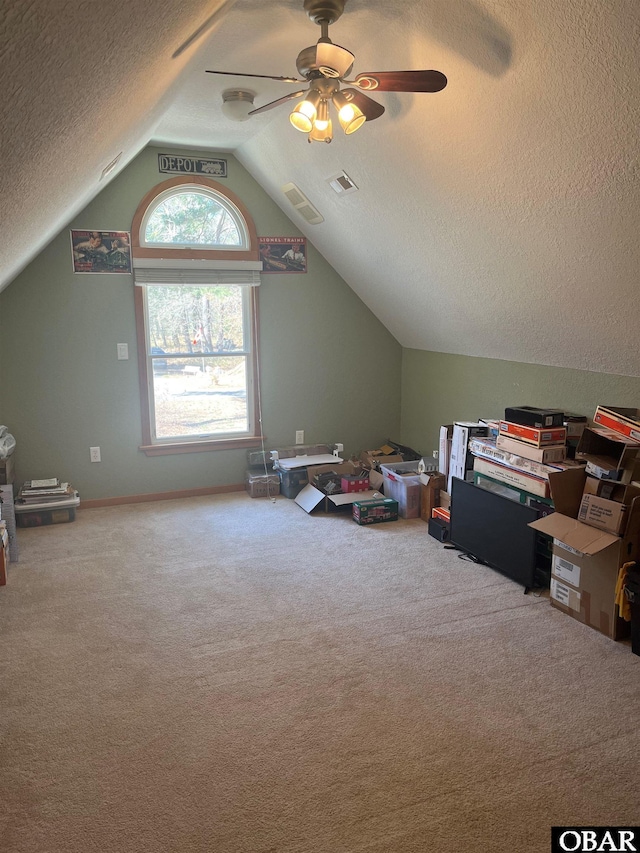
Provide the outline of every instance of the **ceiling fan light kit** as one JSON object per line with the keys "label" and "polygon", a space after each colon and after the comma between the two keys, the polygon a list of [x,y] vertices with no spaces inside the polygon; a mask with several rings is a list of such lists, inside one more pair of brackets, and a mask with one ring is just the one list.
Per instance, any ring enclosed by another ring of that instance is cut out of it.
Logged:
{"label": "ceiling fan light kit", "polygon": [[232,89],[222,92],[222,98],[223,102],[222,109],[223,114],[232,121],[244,121],[249,119],[249,115],[253,107],[255,93],[250,91],[239,89]]}
{"label": "ceiling fan light kit", "polygon": [[[390,92],[439,92],[447,85],[447,77],[440,72],[433,70],[370,72],[358,74],[354,80],[345,79],[352,69],[355,57],[350,51],[332,42],[328,35],[328,27],[342,16],[346,0],[304,0],[303,6],[310,19],[321,27],[321,36],[316,45],[305,48],[298,54],[296,65],[300,78],[220,71],[207,71],[207,73],[266,78],[287,83],[306,83],[309,87],[307,91],[297,91],[257,108],[248,110],[243,118],[234,117],[230,112],[241,113],[246,107],[246,101],[241,98],[224,98],[229,92],[240,93],[244,90],[231,90],[223,95],[223,112],[238,121],[269,110],[287,101],[303,97],[290,114],[290,122],[298,130],[307,134],[309,142],[317,141],[332,142],[332,124],[330,116],[330,103],[337,111],[340,125],[347,136],[353,133],[367,121],[371,121],[381,116],[386,110],[381,104],[364,94],[365,91]],[[341,82],[355,87],[340,90]],[[253,93],[243,93],[250,95],[253,105]],[[241,107],[234,106],[240,100]]]}

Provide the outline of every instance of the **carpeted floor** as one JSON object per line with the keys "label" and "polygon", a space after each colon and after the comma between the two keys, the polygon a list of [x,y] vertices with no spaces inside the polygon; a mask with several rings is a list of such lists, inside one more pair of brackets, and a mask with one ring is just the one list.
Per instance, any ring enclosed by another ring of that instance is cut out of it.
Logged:
{"label": "carpeted floor", "polygon": [[19,531],[20,563],[10,565],[8,586],[0,589],[0,849],[5,853],[366,853],[548,852],[551,825],[638,824],[640,752],[640,656],[553,609],[545,596],[524,595],[521,587],[488,568],[464,561],[430,537],[420,519],[361,528],[344,516],[308,516],[289,499],[256,500],[239,494],[80,511],[74,524]]}

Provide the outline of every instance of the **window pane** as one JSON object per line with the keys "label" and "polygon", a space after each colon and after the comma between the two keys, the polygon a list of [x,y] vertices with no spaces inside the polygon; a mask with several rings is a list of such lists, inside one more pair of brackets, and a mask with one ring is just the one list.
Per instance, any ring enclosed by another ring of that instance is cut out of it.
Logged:
{"label": "window pane", "polygon": [[245,328],[243,306],[245,296],[243,286],[192,287],[184,286],[148,286],[147,299],[150,353],[157,355],[168,353],[221,352],[243,352],[249,349],[244,332]]}
{"label": "window pane", "polygon": [[244,432],[248,431],[247,384],[247,365],[245,356],[173,358],[165,358],[161,356],[152,358],[156,438],[191,437]]}
{"label": "window pane", "polygon": [[161,202],[155,209],[147,221],[144,238],[146,243],[178,244],[183,245],[218,245],[241,246],[243,241],[235,220],[226,208],[208,194],[193,191],[173,195]]}

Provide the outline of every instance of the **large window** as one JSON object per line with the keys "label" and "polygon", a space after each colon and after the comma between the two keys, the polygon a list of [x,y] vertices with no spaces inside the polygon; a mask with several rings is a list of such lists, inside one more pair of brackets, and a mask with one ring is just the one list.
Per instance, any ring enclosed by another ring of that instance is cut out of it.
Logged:
{"label": "large window", "polygon": [[208,179],[201,186],[173,179],[148,196],[138,208],[132,231],[141,388],[143,403],[143,450],[149,454],[209,449],[255,443],[260,431],[256,422],[257,376],[257,295],[260,265],[253,224],[235,197]]}
{"label": "large window", "polygon": [[148,336],[148,355],[153,427],[153,439],[157,441],[229,437],[253,435],[251,347],[251,310],[250,287],[236,285],[218,286],[179,286],[147,285],[145,295]]}

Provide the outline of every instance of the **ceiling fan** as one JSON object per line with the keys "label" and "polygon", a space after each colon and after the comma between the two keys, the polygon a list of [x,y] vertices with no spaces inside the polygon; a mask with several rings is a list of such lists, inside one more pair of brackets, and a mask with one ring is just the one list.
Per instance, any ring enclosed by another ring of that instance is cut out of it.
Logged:
{"label": "ceiling fan", "polygon": [[[305,48],[298,55],[296,65],[300,78],[294,77],[207,70],[207,73],[232,76],[258,77],[288,83],[306,83],[309,87],[284,96],[250,111],[249,116],[265,112],[290,100],[302,98],[290,114],[290,121],[295,128],[307,134],[309,142],[317,141],[332,142],[332,124],[329,108],[331,102],[338,112],[339,123],[346,134],[354,133],[364,122],[376,119],[384,113],[385,108],[366,94],[365,91],[393,92],[439,92],[447,85],[447,77],[439,71],[431,70],[367,72],[359,74],[352,80],[345,79],[352,69],[355,56],[348,50],[331,42],[327,30],[343,13],[346,0],[304,0],[303,6],[309,18],[321,27],[321,36],[316,45]],[[348,88],[341,88],[341,84],[347,84]]]}

